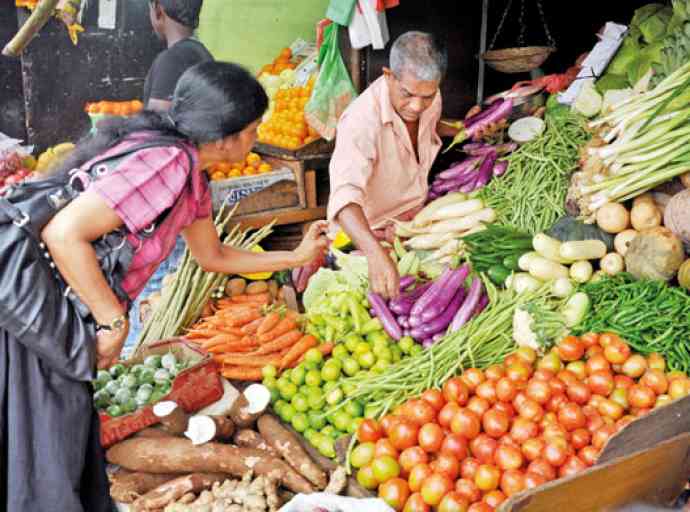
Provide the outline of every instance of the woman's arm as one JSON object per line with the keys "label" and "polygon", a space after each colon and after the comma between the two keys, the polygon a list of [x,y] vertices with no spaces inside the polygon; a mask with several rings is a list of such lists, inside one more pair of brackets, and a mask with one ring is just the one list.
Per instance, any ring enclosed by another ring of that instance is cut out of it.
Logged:
{"label": "woman's arm", "polygon": [[261,253],[252,252],[227,246],[220,242],[215,226],[210,217],[198,220],[184,230],[183,235],[194,258],[205,271],[230,274],[272,271],[278,271],[302,266],[312,261],[328,247],[328,241],[325,236],[326,222],[322,221],[316,222],[310,227],[301,244],[293,251],[272,251]]}

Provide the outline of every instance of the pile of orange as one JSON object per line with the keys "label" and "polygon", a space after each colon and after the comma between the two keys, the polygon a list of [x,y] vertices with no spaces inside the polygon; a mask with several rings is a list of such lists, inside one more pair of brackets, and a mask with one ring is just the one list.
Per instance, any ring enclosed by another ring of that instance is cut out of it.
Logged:
{"label": "pile of orange", "polygon": [[304,145],[319,139],[319,134],[305,121],[304,108],[308,101],[314,87],[314,77],[305,86],[279,90],[275,97],[275,108],[273,114],[269,120],[261,124],[258,129],[258,138],[260,142],[288,149],[296,149]]}
{"label": "pile of orange", "polygon": [[278,56],[273,61],[273,62],[262,67],[260,74],[266,73],[274,75],[279,75],[283,71],[287,69],[295,69],[298,65],[291,61],[293,56],[291,49],[286,47],[282,49]]}
{"label": "pile of orange", "polygon": [[208,171],[212,181],[216,181],[254,175],[270,173],[273,169],[271,165],[263,160],[258,154],[251,152],[247,156],[244,161],[232,163],[226,162],[217,163],[210,167]]}
{"label": "pile of orange", "polygon": [[86,103],[85,110],[88,114],[102,114],[116,116],[129,116],[137,114],[143,110],[143,103],[138,100],[133,100],[131,101],[103,101],[90,103]]}

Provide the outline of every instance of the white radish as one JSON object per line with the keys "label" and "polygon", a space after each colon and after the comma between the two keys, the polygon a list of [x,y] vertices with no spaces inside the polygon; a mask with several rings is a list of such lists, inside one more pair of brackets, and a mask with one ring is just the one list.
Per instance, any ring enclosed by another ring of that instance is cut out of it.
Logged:
{"label": "white radish", "polygon": [[586,283],[591,277],[593,273],[593,269],[592,265],[589,261],[585,260],[573,263],[570,267],[569,273],[571,278],[578,283]]}
{"label": "white radish", "polygon": [[453,238],[457,236],[457,233],[447,233],[433,233],[421,235],[418,235],[404,242],[405,246],[415,250],[429,250],[438,249]]}
{"label": "white radish", "polygon": [[568,268],[558,263],[542,257],[538,256],[530,260],[529,271],[530,275],[543,281],[548,281],[564,277],[568,277],[569,273]]}
{"label": "white radish", "polygon": [[395,232],[396,236],[406,238],[410,238],[420,234],[428,233],[428,230],[424,228],[417,228],[413,226],[412,222],[404,222],[393,220],[396,227]]}
{"label": "white radish", "polygon": [[622,256],[618,253],[609,253],[603,257],[600,261],[600,267],[606,274],[610,275],[614,275],[625,270],[625,262]]}
{"label": "white radish", "polygon": [[511,276],[510,286],[516,293],[521,294],[525,292],[536,291],[542,286],[542,282],[535,278],[529,274],[525,273],[516,273]]}
{"label": "white radish", "polygon": [[606,253],[607,249],[605,244],[600,240],[584,240],[582,241],[570,241],[562,243],[560,249],[560,257],[567,260],[575,261],[595,259],[601,259]]}
{"label": "white radish", "polygon": [[472,229],[483,223],[491,223],[495,221],[496,217],[495,211],[491,208],[486,208],[460,218],[446,220],[433,224],[430,229],[430,232],[435,233],[445,233],[463,231]]}
{"label": "white radish", "polygon": [[433,201],[427,205],[417,214],[413,220],[413,225],[416,227],[420,227],[426,225],[431,221],[430,216],[434,214],[439,209],[465,200],[467,196],[465,194],[458,192],[454,192],[446,195]]}
{"label": "white radish", "polygon": [[551,290],[553,295],[559,298],[565,298],[571,295],[574,291],[574,287],[569,278],[564,277],[554,280],[551,286]]}
{"label": "white radish", "polygon": [[442,207],[428,217],[427,217],[429,221],[437,221],[453,219],[461,217],[465,217],[476,212],[478,212],[484,208],[484,203],[479,199],[465,200],[467,201],[458,202],[448,205]]}
{"label": "white radish", "polygon": [[543,233],[539,233],[533,237],[532,244],[534,249],[542,257],[554,262],[561,263],[568,263],[571,261],[561,257],[560,250],[562,243],[557,239],[550,237]]}
{"label": "white radish", "polygon": [[538,257],[539,253],[533,251],[524,254],[519,258],[518,263],[518,267],[525,272],[529,272],[529,264],[532,258],[536,256]]}

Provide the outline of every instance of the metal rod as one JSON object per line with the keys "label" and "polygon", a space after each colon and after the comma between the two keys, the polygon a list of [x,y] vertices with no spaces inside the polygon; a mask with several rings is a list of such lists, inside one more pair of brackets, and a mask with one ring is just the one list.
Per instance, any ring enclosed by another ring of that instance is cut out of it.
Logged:
{"label": "metal rod", "polygon": [[488,16],[489,0],[482,0],[482,17],[480,37],[480,46],[478,60],[479,58],[478,72],[477,95],[477,105],[481,106],[484,94],[485,70],[485,63],[483,57],[482,57],[486,50],[488,23]]}

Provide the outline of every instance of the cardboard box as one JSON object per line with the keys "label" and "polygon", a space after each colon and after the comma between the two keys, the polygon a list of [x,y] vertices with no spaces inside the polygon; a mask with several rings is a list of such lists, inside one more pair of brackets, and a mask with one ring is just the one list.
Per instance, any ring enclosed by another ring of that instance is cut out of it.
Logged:
{"label": "cardboard box", "polygon": [[[217,365],[209,355],[203,353],[195,346],[180,338],[162,341],[148,345],[138,352],[131,358],[123,362],[128,367],[141,362],[148,356],[157,354],[162,355],[171,351],[179,359],[190,362],[191,366],[179,374],[172,383],[171,391],[161,401],[175,401],[188,413],[192,413],[215,402],[223,396],[223,388]],[[101,430],[101,444],[106,448],[144,429],[159,423],[159,418],[153,415],[153,405],[147,405],[130,414],[117,417],[111,417],[104,412],[100,412]]]}
{"label": "cardboard box", "polygon": [[218,212],[223,204],[232,205],[239,202],[244,198],[249,196],[281,181],[287,181],[295,183],[295,187],[297,187],[296,179],[295,175],[291,169],[287,167],[283,167],[270,173],[259,175],[210,182],[212,196],[213,210]]}

